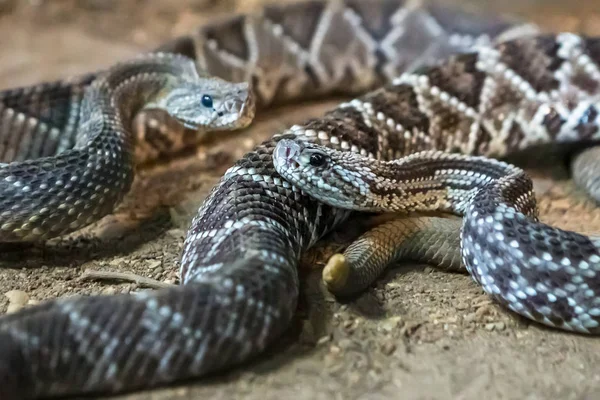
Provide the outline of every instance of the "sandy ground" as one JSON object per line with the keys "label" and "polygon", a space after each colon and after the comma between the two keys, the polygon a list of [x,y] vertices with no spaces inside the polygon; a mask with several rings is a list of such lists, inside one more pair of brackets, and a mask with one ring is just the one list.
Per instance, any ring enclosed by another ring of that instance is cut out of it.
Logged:
{"label": "sandy ground", "polygon": [[[115,397],[119,399],[270,399],[293,398],[320,399],[472,399],[485,397],[499,399],[600,399],[600,341],[546,329],[514,316],[495,305],[467,275],[444,273],[429,266],[403,265],[390,271],[363,295],[343,305],[318,291],[308,290],[288,334],[265,356],[227,374],[169,388]],[[49,298],[79,294],[131,292],[140,289],[139,284],[81,280],[83,272],[91,270],[131,272],[167,283],[176,283],[181,246],[190,217],[226,168],[246,151],[277,130],[321,113],[335,101],[272,110],[258,117],[252,129],[201,145],[195,154],[140,173],[134,189],[118,212],[82,234],[87,240],[24,249],[7,246],[0,255],[0,312],[6,312],[11,295],[31,304]],[[9,87],[62,77],[99,68],[149,48],[170,37],[187,32],[205,20],[237,10],[248,11],[265,1],[238,0],[138,1],[86,1],[0,0],[0,88]],[[556,166],[549,171],[533,171],[543,220],[557,226],[589,233],[600,233],[600,210],[571,183],[565,170]],[[600,35],[600,5],[579,1],[508,0],[472,2],[526,17],[552,30],[573,30]]]}

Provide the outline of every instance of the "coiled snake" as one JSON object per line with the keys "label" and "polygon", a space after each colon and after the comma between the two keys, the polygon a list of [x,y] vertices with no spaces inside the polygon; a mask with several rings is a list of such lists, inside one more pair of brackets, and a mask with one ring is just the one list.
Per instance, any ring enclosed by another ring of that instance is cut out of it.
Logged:
{"label": "coiled snake", "polygon": [[[268,140],[236,162],[213,190],[190,225],[181,260],[181,286],[149,293],[58,299],[0,318],[0,398],[28,399],[96,392],[115,392],[153,386],[202,375],[238,364],[261,352],[283,332],[295,311],[298,295],[297,261],[301,253],[350,216],[350,210],[330,206],[296,187],[277,173],[271,156],[279,140],[301,140],[386,161],[422,151],[435,150],[498,157],[539,144],[596,141],[598,133],[597,91],[600,80],[600,41],[571,34],[530,36],[536,27],[400,0],[342,0],[329,2],[315,1],[267,8],[254,16],[239,16],[203,27],[195,35],[177,39],[157,50],[165,55],[149,55],[102,73],[0,93],[2,150],[1,240],[41,240],[77,229],[108,213],[126,191],[131,179],[134,134],[129,126],[136,111],[159,106],[187,125],[213,127],[220,118],[230,121],[224,130],[248,124],[255,100],[259,108],[288,101],[337,93],[356,94],[385,86]],[[504,259],[499,246],[481,244],[490,235],[467,223],[463,231],[463,254],[472,272],[482,268],[480,283],[491,293],[503,295],[513,309],[537,320],[575,330],[592,332],[596,329],[597,249],[586,237],[551,229],[519,215],[536,216],[528,180],[509,166],[489,161],[440,156],[462,169],[458,176],[472,179],[453,181],[447,199],[480,187],[474,169],[501,182],[509,170],[521,197],[495,185],[474,195],[473,210],[449,203],[468,214],[466,221],[480,221],[473,213],[486,211],[481,229],[494,229],[497,208],[502,210],[499,221],[508,236],[497,244],[508,244],[514,265],[507,276],[487,274]],[[186,140],[154,131],[153,118],[180,133],[181,129],[160,111],[144,111],[140,146],[153,147],[153,138],[170,144],[148,150],[150,156],[187,144]],[[573,159],[575,180],[597,198],[593,148]],[[421,185],[406,192],[426,207],[444,207],[442,192],[420,198]],[[222,102],[202,98],[210,86],[232,97]],[[246,87],[205,78],[213,74],[232,82],[251,82],[254,95]],[[533,296],[530,289],[543,293],[538,280],[549,287],[545,297]],[[183,56],[193,59],[202,73],[199,78]],[[407,160],[432,161],[431,152]],[[508,216],[523,225],[508,230]],[[541,238],[527,244],[528,235],[540,233]],[[518,250],[530,263],[517,264]],[[571,239],[562,248],[555,243],[561,237]],[[439,66],[420,67],[443,58]],[[396,195],[398,188],[389,186],[389,195]]]}

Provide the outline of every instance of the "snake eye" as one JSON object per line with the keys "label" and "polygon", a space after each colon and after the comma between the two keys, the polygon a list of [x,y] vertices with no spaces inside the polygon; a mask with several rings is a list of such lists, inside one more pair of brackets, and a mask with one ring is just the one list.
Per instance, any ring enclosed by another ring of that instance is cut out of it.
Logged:
{"label": "snake eye", "polygon": [[209,95],[203,95],[201,99],[201,103],[204,107],[208,108],[212,108],[213,106],[213,100],[211,96]]}
{"label": "snake eye", "polygon": [[320,153],[314,153],[310,155],[310,157],[309,162],[311,166],[316,167],[321,167],[325,165],[327,161],[327,159],[325,155]]}

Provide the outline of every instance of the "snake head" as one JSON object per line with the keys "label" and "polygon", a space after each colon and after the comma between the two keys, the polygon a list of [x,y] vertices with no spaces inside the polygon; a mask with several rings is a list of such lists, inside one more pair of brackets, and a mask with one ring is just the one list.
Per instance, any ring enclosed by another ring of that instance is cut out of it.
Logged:
{"label": "snake head", "polygon": [[173,117],[186,127],[194,130],[213,131],[240,129],[248,126],[254,118],[255,110],[255,100],[249,83],[233,83],[214,77],[209,77],[190,82],[180,82],[168,91],[162,103],[162,107]]}
{"label": "snake head", "polygon": [[298,139],[281,139],[277,144],[273,152],[273,160],[276,171],[287,181],[317,200],[334,207],[349,209],[361,209],[361,200],[368,194],[368,184],[363,178],[371,173],[358,163],[360,159],[351,153],[335,151],[326,147]]}

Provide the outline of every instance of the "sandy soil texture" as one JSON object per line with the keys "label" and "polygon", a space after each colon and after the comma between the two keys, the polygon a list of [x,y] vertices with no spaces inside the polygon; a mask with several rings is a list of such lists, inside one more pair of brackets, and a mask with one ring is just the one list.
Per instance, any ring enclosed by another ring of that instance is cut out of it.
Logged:
{"label": "sandy soil texture", "polygon": [[[467,275],[445,273],[430,266],[404,264],[393,269],[359,298],[342,304],[316,290],[307,288],[298,315],[290,330],[268,354],[223,376],[151,391],[115,397],[119,399],[300,399],[474,399],[478,398],[511,399],[600,399],[600,341],[550,330],[516,317],[495,305]],[[144,284],[82,279],[90,271],[118,271],[138,274],[168,284],[176,283],[182,241],[190,218],[213,185],[235,159],[277,130],[319,114],[338,101],[326,101],[271,110],[259,116],[251,129],[204,143],[192,154],[140,172],[133,191],[115,214],[83,233],[85,239],[54,247],[2,248],[0,261],[0,313],[21,303],[33,303],[59,296],[137,291]],[[179,0],[175,1],[95,0],[30,1],[0,0],[0,88],[5,88],[94,70],[131,56],[176,35],[188,32],[204,21],[235,11],[250,11],[266,1],[255,0]],[[549,169],[533,171],[543,220],[560,227],[591,233],[600,233],[600,209],[569,181],[567,171],[557,162]],[[600,35],[600,6],[591,1],[506,0],[502,2],[472,0],[467,2],[522,16],[555,31],[577,31]],[[323,254],[317,252],[313,260],[323,262]]]}

